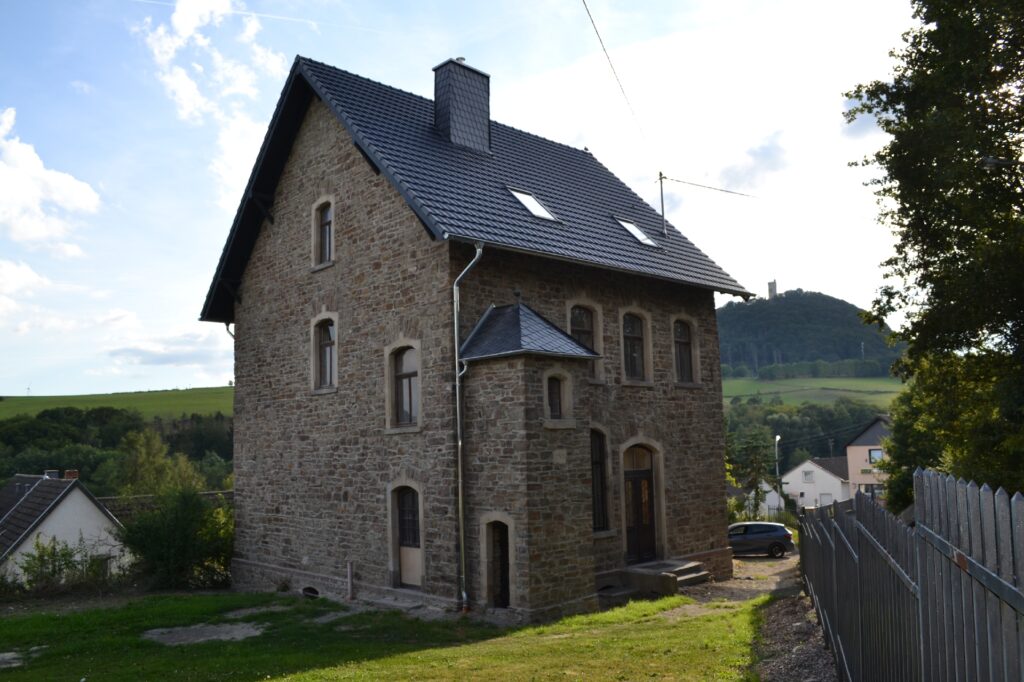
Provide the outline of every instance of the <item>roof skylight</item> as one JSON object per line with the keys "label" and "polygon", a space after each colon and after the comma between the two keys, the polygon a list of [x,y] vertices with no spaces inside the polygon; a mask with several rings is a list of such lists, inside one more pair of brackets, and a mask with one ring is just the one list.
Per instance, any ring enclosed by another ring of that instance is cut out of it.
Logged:
{"label": "roof skylight", "polygon": [[657,246],[659,245],[636,226],[633,222],[619,218],[617,218],[618,222],[634,237],[643,244],[650,246]]}
{"label": "roof skylight", "polygon": [[532,194],[522,191],[509,188],[509,191],[536,217],[554,221],[556,219]]}

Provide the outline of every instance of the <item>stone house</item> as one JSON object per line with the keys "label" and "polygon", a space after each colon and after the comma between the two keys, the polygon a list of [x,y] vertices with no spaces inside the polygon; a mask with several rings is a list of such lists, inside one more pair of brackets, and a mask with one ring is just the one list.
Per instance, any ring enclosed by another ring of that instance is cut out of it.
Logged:
{"label": "stone house", "polygon": [[731,574],[725,499],[723,413],[713,292],[749,294],[586,151],[561,145],[489,120],[489,76],[455,59],[437,66],[433,102],[299,56],[293,65],[224,248],[201,318],[235,326],[235,585],[248,589],[290,588],[334,595],[391,595],[445,607],[494,609],[512,620],[537,620],[598,607],[599,594],[645,583],[626,574],[629,566],[692,559],[720,578]]}

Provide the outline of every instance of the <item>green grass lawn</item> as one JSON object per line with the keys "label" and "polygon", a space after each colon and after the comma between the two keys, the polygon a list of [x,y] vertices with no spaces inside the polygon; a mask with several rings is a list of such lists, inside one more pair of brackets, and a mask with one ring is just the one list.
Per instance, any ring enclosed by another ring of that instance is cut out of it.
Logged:
{"label": "green grass lawn", "polygon": [[758,395],[767,401],[778,395],[786,404],[800,404],[804,402],[821,403],[831,403],[840,397],[847,397],[869,403],[883,409],[888,407],[892,400],[903,390],[904,386],[897,378],[853,378],[839,377],[837,378],[803,378],[768,381],[747,378],[723,380],[723,397],[726,402],[737,396],[745,398]]}
{"label": "green grass lawn", "polygon": [[[23,667],[0,672],[0,680],[78,679],[101,680],[234,680],[451,679],[746,680],[757,679],[748,672],[755,659],[753,648],[765,597],[692,616],[665,613],[691,600],[677,596],[653,602],[637,602],[611,611],[566,619],[547,625],[508,631],[470,621],[424,622],[393,612],[356,613],[328,623],[315,623],[312,618],[343,607],[324,600],[304,601],[272,595],[223,594],[213,595],[147,597],[122,607],[57,614],[41,613],[0,618],[0,651],[25,651],[38,645],[48,646]],[[290,606],[287,611],[249,615],[243,620],[269,624],[261,636],[235,642],[212,642],[170,647],[140,638],[146,629],[224,622],[224,613],[232,609],[270,604]]]}
{"label": "green grass lawn", "polygon": [[83,409],[105,406],[137,410],[146,418],[159,417],[177,417],[183,414],[213,414],[219,411],[226,415],[233,415],[233,390],[231,386],[187,389],[89,395],[57,396],[6,397],[0,401],[0,420],[22,414],[34,415],[43,410],[58,407],[75,407]]}

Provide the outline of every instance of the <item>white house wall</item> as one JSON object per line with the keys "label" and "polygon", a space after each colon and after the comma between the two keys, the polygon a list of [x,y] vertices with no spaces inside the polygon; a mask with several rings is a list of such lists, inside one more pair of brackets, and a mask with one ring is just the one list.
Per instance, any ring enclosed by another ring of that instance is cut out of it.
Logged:
{"label": "white house wall", "polygon": [[[822,505],[822,494],[831,495],[831,501],[836,502],[850,499],[851,495],[849,484],[828,471],[812,462],[808,461],[792,470],[782,477],[784,493],[796,502],[798,507],[816,507]],[[812,472],[813,481],[804,483],[804,471]]]}
{"label": "white house wall", "polygon": [[23,576],[18,564],[25,554],[33,552],[36,537],[47,543],[52,538],[76,548],[80,540],[84,541],[91,554],[111,556],[111,570],[121,567],[126,558],[122,546],[115,537],[116,525],[79,489],[75,487],[50,513],[39,526],[34,529],[7,558],[2,567],[10,577],[20,580]]}

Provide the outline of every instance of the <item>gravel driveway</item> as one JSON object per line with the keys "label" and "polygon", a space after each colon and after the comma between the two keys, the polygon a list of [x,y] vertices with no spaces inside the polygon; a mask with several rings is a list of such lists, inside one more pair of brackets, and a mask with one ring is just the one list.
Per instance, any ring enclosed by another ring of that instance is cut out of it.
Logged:
{"label": "gravel driveway", "polygon": [[697,613],[709,602],[736,602],[748,600],[767,592],[775,597],[764,609],[760,640],[756,646],[760,660],[755,669],[763,682],[836,682],[838,678],[832,653],[826,649],[820,628],[810,600],[802,594],[797,555],[788,555],[782,559],[751,557],[734,560],[734,576],[732,580],[698,585],[683,589],[682,593],[696,600],[698,604],[681,607],[681,613]]}

